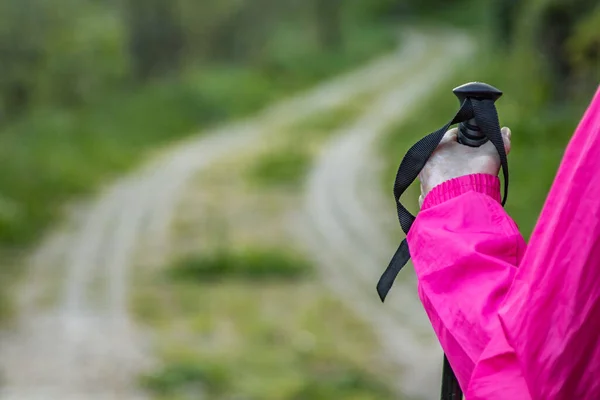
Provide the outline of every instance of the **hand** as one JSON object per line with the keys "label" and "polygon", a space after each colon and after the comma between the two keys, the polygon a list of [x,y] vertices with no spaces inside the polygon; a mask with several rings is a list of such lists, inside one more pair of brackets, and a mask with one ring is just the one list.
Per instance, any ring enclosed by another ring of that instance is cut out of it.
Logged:
{"label": "hand", "polygon": [[[479,147],[471,147],[458,143],[457,138],[458,128],[453,128],[447,132],[419,175],[419,179],[421,183],[421,194],[419,198],[419,205],[421,206],[427,193],[436,186],[448,180],[462,176],[473,174],[491,174],[497,176],[501,166],[499,156],[495,147],[490,141]],[[507,155],[510,151],[510,144],[511,132],[509,128],[504,127],[501,131]]]}

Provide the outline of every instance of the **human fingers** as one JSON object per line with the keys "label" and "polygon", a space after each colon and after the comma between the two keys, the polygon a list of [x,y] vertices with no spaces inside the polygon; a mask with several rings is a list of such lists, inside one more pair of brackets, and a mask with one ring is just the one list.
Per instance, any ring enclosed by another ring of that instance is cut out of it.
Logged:
{"label": "human fingers", "polygon": [[441,141],[440,140],[440,145],[452,142],[457,142],[458,133],[458,129],[456,128],[452,128],[445,133]]}
{"label": "human fingers", "polygon": [[510,128],[504,126],[501,130],[502,137],[505,149],[506,154],[509,154],[511,149],[511,136],[512,134]]}

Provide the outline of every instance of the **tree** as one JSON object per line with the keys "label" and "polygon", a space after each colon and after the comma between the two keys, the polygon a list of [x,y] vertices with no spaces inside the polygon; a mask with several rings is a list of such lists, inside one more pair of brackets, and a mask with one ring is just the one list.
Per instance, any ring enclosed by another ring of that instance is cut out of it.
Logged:
{"label": "tree", "polygon": [[342,45],[342,4],[341,0],[314,0],[316,23],[319,41],[323,49],[337,51]]}
{"label": "tree", "polygon": [[178,2],[169,0],[127,0],[126,13],[129,32],[129,46],[134,72],[139,79],[144,80],[180,69],[185,39],[178,8]]}
{"label": "tree", "polygon": [[567,98],[574,73],[573,64],[570,59],[569,48],[569,40],[575,34],[578,24],[593,11],[597,4],[596,0],[548,0],[540,12],[539,21],[539,28],[535,37],[536,46],[543,55],[553,81],[553,100],[561,101]]}
{"label": "tree", "polygon": [[521,8],[521,1],[517,0],[495,0],[492,4],[492,10],[493,21],[495,25],[494,28],[494,39],[499,43],[506,48],[510,48],[512,46],[515,35],[516,27],[516,21],[519,19],[517,15]]}

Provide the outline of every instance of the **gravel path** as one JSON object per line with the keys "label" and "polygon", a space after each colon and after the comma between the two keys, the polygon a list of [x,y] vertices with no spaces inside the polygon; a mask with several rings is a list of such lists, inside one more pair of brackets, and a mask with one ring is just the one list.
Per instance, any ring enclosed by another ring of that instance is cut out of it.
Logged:
{"label": "gravel path", "polygon": [[[71,218],[69,229],[53,232],[32,256],[31,273],[24,288],[20,315],[15,329],[0,336],[0,370],[3,380],[0,398],[17,400],[80,399],[100,400],[105,399],[133,400],[146,398],[136,389],[135,376],[152,363],[145,334],[133,323],[128,306],[131,267],[139,263],[140,252],[145,260],[160,265],[168,256],[171,221],[185,187],[191,177],[223,156],[247,146],[267,132],[292,124],[310,115],[342,104],[349,99],[392,80],[425,51],[426,37],[413,33],[405,39],[401,49],[358,70],[339,77],[299,96],[279,103],[250,119],[227,125],[175,145],[138,170],[109,187]],[[43,307],[39,305],[39,294],[58,284],[58,299]],[[333,240],[340,237],[334,229],[330,231]],[[375,129],[379,123],[373,119]]]}
{"label": "gravel path", "polygon": [[298,232],[308,251],[320,265],[331,288],[369,323],[378,335],[387,358],[397,366],[397,383],[399,391],[414,398],[430,399],[439,397],[442,353],[417,296],[414,275],[409,266],[399,277],[385,304],[381,304],[374,287],[400,241],[391,238],[380,224],[382,213],[392,219],[396,219],[393,201],[387,201],[382,197],[377,168],[377,156],[373,145],[377,138],[393,122],[398,121],[411,111],[411,107],[452,72],[460,61],[472,51],[473,45],[465,36],[449,33],[439,37],[430,37],[421,45],[430,50],[412,58],[404,67],[408,74],[403,82],[391,88],[377,99],[366,113],[341,130],[324,150],[309,177],[303,211],[298,220]]}

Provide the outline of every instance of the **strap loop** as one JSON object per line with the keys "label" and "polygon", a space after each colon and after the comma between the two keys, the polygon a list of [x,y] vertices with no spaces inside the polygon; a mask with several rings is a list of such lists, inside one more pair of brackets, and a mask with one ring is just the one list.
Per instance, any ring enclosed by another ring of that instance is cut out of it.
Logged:
{"label": "strap loop", "polygon": [[[407,235],[416,217],[411,214],[401,202],[400,198],[415,180],[439,144],[451,125],[469,120],[474,118],[480,129],[492,143],[498,152],[504,178],[504,193],[502,205],[506,202],[508,191],[508,183],[509,179],[507,158],[501,133],[494,101],[486,99],[466,98],[458,111],[451,121],[439,129],[424,137],[409,149],[399,166],[396,176],[393,190],[397,208],[398,218],[403,231]],[[410,259],[410,252],[406,238],[403,239],[377,284],[377,292],[382,302],[384,301],[395,280],[397,275]]]}

